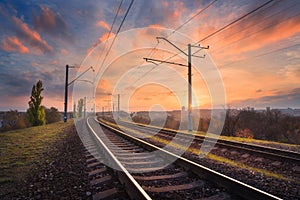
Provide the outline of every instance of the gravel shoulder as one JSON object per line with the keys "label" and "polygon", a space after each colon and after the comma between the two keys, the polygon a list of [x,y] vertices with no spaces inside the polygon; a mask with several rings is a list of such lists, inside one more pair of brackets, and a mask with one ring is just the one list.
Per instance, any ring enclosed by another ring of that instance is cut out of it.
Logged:
{"label": "gravel shoulder", "polygon": [[[77,134],[74,124],[72,123],[56,134],[55,139],[50,142],[39,149],[39,159],[27,165],[22,176],[13,178],[13,180],[6,182],[0,192],[1,199],[91,199],[91,197],[87,195],[89,191],[89,184],[86,172],[86,159],[83,153],[85,149],[80,139]],[[20,167],[15,170],[23,170]]]}

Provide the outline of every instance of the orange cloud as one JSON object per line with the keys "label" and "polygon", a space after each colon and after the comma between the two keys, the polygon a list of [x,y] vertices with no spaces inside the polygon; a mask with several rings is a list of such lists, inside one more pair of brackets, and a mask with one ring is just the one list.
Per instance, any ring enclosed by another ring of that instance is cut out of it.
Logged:
{"label": "orange cloud", "polygon": [[70,53],[65,49],[61,49],[60,53],[63,55],[66,55]]}
{"label": "orange cloud", "polygon": [[4,37],[2,41],[2,49],[6,51],[17,52],[22,53],[20,54],[24,54],[29,53],[29,49],[21,43],[21,42],[17,37],[13,36],[14,37]]}
{"label": "orange cloud", "polygon": [[105,79],[101,79],[103,80],[100,80],[98,84],[96,93],[97,97],[101,98],[104,97],[110,96],[112,93],[112,88],[109,81]]}
{"label": "orange cloud", "polygon": [[34,61],[30,63],[32,64],[31,65],[36,67],[39,66],[40,66],[40,64]]}
{"label": "orange cloud", "polygon": [[111,29],[110,28],[110,26],[104,21],[99,21],[97,24],[97,26],[99,26],[107,30]]}
{"label": "orange cloud", "polygon": [[266,29],[266,31],[263,31],[258,34],[254,35],[254,37],[250,37],[251,39],[246,40],[241,44],[243,45],[236,45],[234,49],[232,50],[235,52],[245,52],[255,50],[263,47],[269,44],[285,39],[294,35],[300,32],[300,27],[299,18],[294,18],[296,19],[291,19],[283,23],[278,24],[272,29]]}
{"label": "orange cloud", "polygon": [[165,28],[159,24],[153,24],[148,26],[150,28]]}
{"label": "orange cloud", "polygon": [[[217,60],[221,60],[224,65],[224,60],[231,62],[242,60],[245,54],[254,51],[264,48],[292,37],[300,32],[299,16],[297,16],[287,20],[274,24],[274,22],[264,21],[260,22],[256,19],[242,25],[234,26],[223,33],[212,38],[207,40],[211,48],[210,52]],[[242,26],[251,27],[251,29],[247,28],[243,28]]]}
{"label": "orange cloud", "polygon": [[48,53],[52,51],[52,48],[45,40],[41,39],[41,38],[38,32],[31,30],[26,23],[25,23],[20,19],[14,16],[13,15],[12,20],[16,27],[17,35],[24,40],[29,42],[30,46],[32,46],[39,54],[42,53]]}
{"label": "orange cloud", "polygon": [[184,4],[183,2],[175,2],[173,3],[174,9],[171,16],[173,18],[181,19],[184,12],[188,10],[187,9]]}
{"label": "orange cloud", "polygon": [[111,32],[110,36],[109,33],[110,32],[107,32],[103,34],[99,39],[100,42],[104,42],[106,40],[110,37],[113,37],[115,34]]}
{"label": "orange cloud", "polygon": [[168,2],[164,2],[162,3],[163,7],[163,14],[164,16],[162,24],[166,24],[174,28],[176,26],[180,24],[184,14],[188,11],[188,10],[183,2],[176,1],[171,5],[170,6]]}
{"label": "orange cloud", "polygon": [[158,104],[160,105],[166,110],[180,109],[182,105],[178,102],[176,97],[174,93],[168,89],[164,87],[157,84],[149,84],[141,87],[135,90],[134,94],[131,96],[129,104],[129,109],[133,111],[136,110],[148,110],[153,106]]}
{"label": "orange cloud", "polygon": [[41,5],[42,15],[36,19],[37,23],[40,23],[47,24],[48,28],[50,25],[50,27],[54,27],[56,23],[55,20],[54,14],[48,7],[42,6]]}

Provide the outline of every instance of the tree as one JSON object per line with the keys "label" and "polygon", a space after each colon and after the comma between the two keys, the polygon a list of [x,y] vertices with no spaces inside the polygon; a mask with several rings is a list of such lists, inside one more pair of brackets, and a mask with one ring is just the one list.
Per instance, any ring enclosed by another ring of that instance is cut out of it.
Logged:
{"label": "tree", "polygon": [[25,114],[21,113],[16,110],[9,110],[11,111],[4,112],[2,118],[2,126],[0,130],[3,131],[7,131],[16,129],[20,129],[28,127],[26,119]]}
{"label": "tree", "polygon": [[39,80],[36,85],[33,85],[31,94],[30,99],[29,103],[28,101],[29,107],[27,113],[28,119],[32,126],[36,126],[43,125],[46,123],[45,116],[45,112],[44,107],[41,106],[41,105],[43,98],[40,93],[44,90],[42,86],[42,82],[43,81]]}
{"label": "tree", "polygon": [[229,108],[229,109],[226,110],[225,122],[224,123],[223,129],[221,134],[225,136],[234,136],[235,130],[236,132],[236,127],[238,123],[240,116],[240,114],[235,113],[235,110]]}
{"label": "tree", "polygon": [[77,117],[76,108],[76,104],[74,100],[73,111],[73,118],[76,118]]}
{"label": "tree", "polygon": [[46,118],[46,122],[47,124],[57,122],[61,120],[61,115],[58,110],[57,108],[53,107],[49,108],[51,109],[45,108]]}
{"label": "tree", "polygon": [[78,102],[77,106],[78,112],[78,117],[77,115],[78,118],[82,117],[83,109],[84,100],[82,99],[81,98]]}

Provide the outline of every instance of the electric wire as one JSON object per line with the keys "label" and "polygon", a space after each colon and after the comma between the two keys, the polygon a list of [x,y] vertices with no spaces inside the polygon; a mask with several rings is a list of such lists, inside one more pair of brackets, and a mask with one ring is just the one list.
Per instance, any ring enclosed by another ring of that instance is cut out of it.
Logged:
{"label": "electric wire", "polygon": [[[224,30],[240,21],[250,15],[261,9],[267,5],[274,1],[275,0],[270,0],[252,10],[249,12],[236,19],[228,24],[217,30],[203,38],[194,44],[195,45],[206,40],[211,37],[219,33]],[[164,62],[162,62],[158,64],[154,66],[155,67],[151,69],[144,74],[143,73],[143,77],[150,73],[152,71],[156,68]],[[164,60],[164,61],[168,61],[173,58],[179,55],[182,52],[178,52],[180,53],[177,53]],[[140,77],[135,83],[141,79]],[[187,49],[183,50],[186,51]]]}
{"label": "electric wire", "polygon": [[[185,25],[191,21],[196,17],[212,6],[212,5],[218,1],[219,0],[214,0],[212,1],[206,6],[191,17],[182,24],[180,25],[175,29],[167,36],[165,37],[168,38],[173,34],[180,29]],[[153,52],[154,52],[157,47],[159,43],[157,43],[154,48],[153,47],[151,51],[147,56],[147,57],[151,56]]]}
{"label": "electric wire", "polygon": [[[212,46],[218,43],[222,40],[224,40],[234,37],[235,35],[245,31],[248,30],[254,26],[260,25],[262,24],[269,19],[271,20],[272,18],[285,12],[293,8],[295,8],[295,6],[299,4],[299,2],[297,3],[292,5],[273,14],[262,19],[257,23],[253,25],[254,24],[248,25],[250,26],[243,27],[243,29],[242,31],[238,30],[233,33],[234,32],[230,32],[229,36],[220,38],[218,38],[218,40],[213,43],[210,43],[210,46]],[[255,16],[256,15],[253,15],[248,18],[249,19]],[[212,52],[211,50],[210,52]]]}
{"label": "electric wire", "polygon": [[[123,2],[123,0],[121,0],[121,1],[118,7],[115,15],[111,26],[107,37],[104,44],[104,47],[99,55],[97,59],[96,66],[96,68],[98,68],[97,65],[97,63],[99,63],[101,56],[102,58],[103,53],[106,48],[106,47],[108,40],[109,39],[113,29],[115,23],[120,10]],[[100,69],[99,67],[97,74],[98,76],[98,72],[100,71]]]}
{"label": "electric wire", "polygon": [[97,78],[98,74],[99,76],[100,70],[103,66],[106,60],[106,59],[108,56],[117,37],[121,29],[128,14],[133,4],[134,0],[131,0],[129,7],[128,7],[119,27],[113,39],[113,41],[112,41],[110,46],[106,53],[106,54],[103,60],[102,61],[101,66],[100,66],[98,71],[96,75]]}
{"label": "electric wire", "polygon": [[[191,21],[196,17],[202,13],[210,7],[219,0],[213,0],[202,9],[197,12],[187,20],[176,28],[167,36],[165,37],[167,38],[169,37],[184,26],[185,25]],[[152,47],[149,53],[148,53],[146,57],[150,57],[152,56],[154,52],[157,48],[159,44],[158,42],[153,48]],[[136,71],[134,71],[130,76],[134,77],[136,73]],[[146,61],[142,61],[140,65],[144,65],[142,64],[146,63]],[[138,78],[139,80],[142,78]],[[135,82],[136,83],[138,80],[135,81]],[[151,72],[153,70],[152,68]],[[175,42],[178,43],[180,42]]]}
{"label": "electric wire", "polygon": [[[196,17],[212,6],[212,5],[218,1],[219,0],[214,0],[212,1],[206,6],[191,17],[182,24],[180,25],[175,29],[167,36],[165,37],[167,38],[169,37],[184,26],[185,25],[191,21]],[[146,75],[156,68],[155,66],[153,67],[149,70],[149,71],[144,74],[133,83],[134,84],[138,82],[140,80]],[[158,42],[155,46],[155,48],[154,46],[146,57],[149,57],[153,55],[153,53],[157,48],[159,43]],[[143,63],[145,62],[144,60]]]}
{"label": "electric wire", "polygon": [[252,33],[245,37],[243,37],[230,43],[223,47],[218,49],[216,49],[210,52],[213,53],[219,52],[223,49],[229,47],[227,46],[231,46],[241,41],[249,38],[252,37],[257,34],[267,30],[274,27],[274,26],[278,26],[276,25],[281,24],[289,20],[299,16],[300,14],[300,13],[297,13],[297,14],[290,17],[284,20],[279,23],[276,23],[265,27],[257,31]]}
{"label": "electric wire", "polygon": [[279,51],[285,50],[299,46],[300,46],[300,43],[295,44],[284,47],[280,48],[266,52],[264,52],[260,54],[255,55],[250,58],[243,59],[238,61],[231,62],[224,65],[222,65],[222,68],[226,66],[229,66],[236,63],[243,62],[250,60],[252,60],[256,58],[262,57],[276,52],[281,52]]}

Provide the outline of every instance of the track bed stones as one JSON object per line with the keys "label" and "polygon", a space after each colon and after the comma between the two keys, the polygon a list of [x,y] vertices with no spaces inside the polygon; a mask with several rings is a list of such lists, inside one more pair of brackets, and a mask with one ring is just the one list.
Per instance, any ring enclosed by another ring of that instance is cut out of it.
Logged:
{"label": "track bed stones", "polygon": [[[226,193],[224,189],[212,185],[203,180],[196,175],[180,167],[173,164],[164,164],[163,158],[158,157],[137,145],[124,139],[121,137],[116,135],[108,130],[104,130],[105,137],[110,141],[106,141],[106,143],[109,148],[127,170],[132,173],[133,177],[150,196],[152,199],[195,199],[204,198],[212,196],[218,197],[222,196],[221,193]],[[230,196],[229,194],[224,196]]]}
{"label": "track bed stones", "polygon": [[[188,158],[195,162],[250,185],[257,188],[284,199],[297,199],[300,194],[300,174],[297,169],[299,155],[293,152],[283,151],[279,149],[274,149],[269,147],[265,148],[263,146],[237,142],[225,141],[221,141],[221,143],[217,142],[215,146],[210,153],[215,155],[217,159],[200,158],[198,154],[194,154],[190,152],[186,152],[184,155],[185,158]],[[166,130],[159,131],[155,130],[157,132],[154,136],[171,141],[174,136],[174,132]],[[154,130],[149,130],[150,127],[131,125],[130,126],[134,129],[135,135],[137,131],[143,133],[154,132]],[[191,148],[200,149],[203,142],[200,136],[198,137],[192,143]],[[143,140],[163,148],[166,144],[153,140],[150,138],[144,137],[146,138]],[[271,164],[277,161],[282,164],[277,163]],[[123,125],[127,126],[125,122]],[[294,163],[294,156],[296,160]]]}

